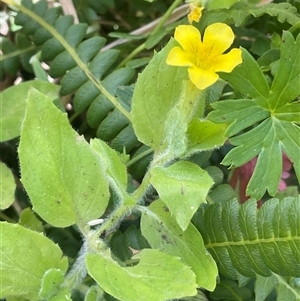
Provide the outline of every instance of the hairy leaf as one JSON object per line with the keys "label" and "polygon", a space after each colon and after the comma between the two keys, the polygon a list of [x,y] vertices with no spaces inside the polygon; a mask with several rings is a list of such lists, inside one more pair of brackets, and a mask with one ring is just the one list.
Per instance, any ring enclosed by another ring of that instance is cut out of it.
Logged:
{"label": "hairy leaf", "polygon": [[11,205],[14,201],[14,195],[16,187],[14,177],[11,170],[2,162],[0,162],[0,196],[1,194],[0,203],[0,209],[2,210],[6,209],[11,206]]}
{"label": "hairy leaf", "polygon": [[187,78],[186,71],[176,67],[168,66],[166,63],[166,59],[170,49],[176,45],[176,41],[172,40],[163,50],[156,54],[138,78],[134,92],[132,102],[132,121],[135,132],[139,140],[150,147],[159,148],[161,143],[163,140],[165,127],[164,125],[170,110],[176,103],[181,93],[182,81],[183,79]]}
{"label": "hairy leaf", "polygon": [[209,175],[197,165],[186,161],[179,161],[167,168],[159,167],[155,167],[151,169],[151,177],[150,182],[158,192],[159,196],[169,209],[171,213],[175,218],[179,225],[184,231],[187,228],[192,217],[201,203],[206,202],[205,198],[213,182]]}
{"label": "hairy leaf", "polygon": [[0,142],[12,139],[18,137],[20,134],[20,126],[25,114],[27,95],[30,87],[32,87],[51,98],[51,100],[55,100],[58,98],[58,94],[60,86],[50,83],[37,80],[28,81],[15,86],[9,88],[0,93],[0,105],[1,109],[0,120]]}
{"label": "hairy leaf", "polygon": [[166,254],[157,250],[145,249],[132,258],[140,261],[137,265],[130,267],[122,267],[113,260],[108,252],[100,254],[88,254],[86,257],[87,268],[89,273],[104,290],[114,297],[122,301],[149,301],[147,300],[159,301],[187,296],[192,296],[197,293],[196,289],[195,276],[190,269],[181,262],[179,258]]}
{"label": "hairy leaf", "polygon": [[[24,228],[19,225],[2,222],[0,225],[1,236],[0,253],[0,278],[1,282],[0,291],[0,297],[21,296],[28,298],[30,300],[38,300],[38,296],[42,278],[45,272],[50,269],[54,268],[59,270],[65,274],[68,265],[67,258],[62,257],[62,250],[49,239],[42,234]],[[27,250],[24,252],[21,250]]]}
{"label": "hairy leaf", "polygon": [[180,257],[183,262],[190,266],[193,271],[196,275],[196,281],[198,286],[213,291],[216,285],[217,267],[211,256],[207,253],[201,236],[194,226],[190,223],[185,231],[184,231],[179,227],[174,218],[172,218],[168,208],[164,204],[161,200],[157,200],[152,203],[148,210],[143,212],[141,226],[143,234],[149,242],[152,248],[156,248],[169,254]]}
{"label": "hairy leaf", "polygon": [[31,200],[34,210],[44,219],[51,224],[58,227],[65,227],[77,223],[81,229],[87,222],[100,216],[104,213],[109,197],[108,186],[97,154],[92,151],[88,143],[71,128],[66,115],[61,113],[51,102],[48,97],[32,89],[29,93],[26,115],[22,126],[21,139],[19,148],[22,182]]}

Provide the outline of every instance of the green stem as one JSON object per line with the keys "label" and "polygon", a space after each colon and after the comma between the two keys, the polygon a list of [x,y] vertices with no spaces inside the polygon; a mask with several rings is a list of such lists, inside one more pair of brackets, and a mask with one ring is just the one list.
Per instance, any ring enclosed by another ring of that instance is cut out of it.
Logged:
{"label": "green stem", "polygon": [[112,213],[104,223],[98,228],[96,230],[91,236],[90,241],[93,241],[98,238],[102,235],[106,235],[116,227],[116,225],[120,223],[125,216],[129,215],[134,207],[135,206],[130,206],[122,205],[119,207],[114,211]]}
{"label": "green stem", "polygon": [[145,43],[143,43],[127,56],[117,67],[118,68],[120,68],[126,65],[126,63],[132,59],[134,57],[140,52],[144,50],[145,48]]}
{"label": "green stem", "polygon": [[21,55],[23,55],[34,50],[39,50],[40,48],[41,47],[37,47],[33,45],[34,46],[31,46],[25,49],[21,49],[7,54],[0,55],[0,62],[3,61],[4,61],[11,58],[17,57]]}
{"label": "green stem", "polygon": [[51,33],[56,40],[66,49],[79,67],[83,70],[85,74],[89,79],[108,100],[125,116],[126,116],[129,121],[131,121],[131,116],[129,112],[124,108],[122,106],[113,95],[108,92],[103,86],[94,76],[90,71],[85,63],[81,60],[77,54],[75,49],[71,47],[65,39],[56,30],[56,29],[46,22],[44,19],[37,15],[32,11],[23,6],[18,4],[14,1],[10,0],[4,0],[2,1],[8,4],[11,4],[30,17]]}
{"label": "green stem", "polygon": [[[183,1],[181,0],[177,0],[173,2],[173,3],[169,8],[162,18],[160,20],[156,26],[153,31],[148,38],[148,39],[152,36],[156,34],[163,26],[164,24],[169,18],[178,5]],[[120,63],[117,68],[119,68],[123,66],[134,57],[139,53],[145,49],[146,43],[143,43],[137,48]]]}
{"label": "green stem", "polygon": [[153,31],[150,36],[152,36],[156,34],[162,27],[167,20],[176,8],[178,6],[181,4],[182,0],[175,0],[161,19]]}
{"label": "green stem", "polygon": [[155,151],[151,148],[150,148],[145,151],[141,153],[135,157],[130,160],[126,165],[128,167],[132,165],[143,158],[150,154],[154,152]]}

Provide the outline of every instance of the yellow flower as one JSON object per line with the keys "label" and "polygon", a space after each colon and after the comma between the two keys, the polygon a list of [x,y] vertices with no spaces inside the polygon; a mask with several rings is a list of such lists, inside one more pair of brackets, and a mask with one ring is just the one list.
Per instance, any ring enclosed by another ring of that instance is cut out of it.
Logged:
{"label": "yellow flower", "polygon": [[231,72],[238,64],[242,63],[241,50],[236,48],[225,54],[222,53],[229,48],[233,42],[234,38],[234,34],[230,27],[223,23],[214,23],[206,28],[202,42],[200,32],[194,26],[188,25],[181,25],[176,28],[174,37],[181,47],[175,47],[171,49],[166,60],[167,64],[174,66],[187,66],[190,79],[198,89],[202,90],[210,86],[216,82],[220,76],[215,72]]}
{"label": "yellow flower", "polygon": [[202,11],[204,8],[205,7],[201,7],[197,6],[197,4],[192,3],[189,5],[190,13],[188,15],[188,20],[191,25],[193,21],[198,22],[202,15]]}

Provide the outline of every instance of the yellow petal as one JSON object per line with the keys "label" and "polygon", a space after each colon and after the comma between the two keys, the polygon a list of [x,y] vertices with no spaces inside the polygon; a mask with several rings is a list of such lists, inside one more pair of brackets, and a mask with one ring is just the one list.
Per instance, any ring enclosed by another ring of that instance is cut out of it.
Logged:
{"label": "yellow petal", "polygon": [[196,7],[192,5],[190,7],[191,11],[188,15],[188,20],[191,25],[193,21],[198,22],[199,22],[200,19],[202,15],[202,10],[205,8],[201,7]]}
{"label": "yellow petal", "polygon": [[216,58],[215,64],[212,67],[213,70],[217,72],[219,71],[224,72],[230,72],[238,65],[242,63],[242,56],[241,58],[242,53],[240,49],[232,49],[229,53],[222,55]]}
{"label": "yellow petal", "polygon": [[190,79],[192,82],[198,89],[203,90],[215,83],[218,80],[219,76],[214,72],[210,70],[203,70],[199,68],[195,67],[190,67],[188,70],[189,75]]}
{"label": "yellow petal", "polygon": [[234,34],[231,28],[227,25],[223,23],[215,23],[210,25],[206,28],[204,35],[203,42],[208,52],[209,51],[210,52],[209,56],[216,56],[221,54],[230,47],[233,42],[234,38]]}
{"label": "yellow petal", "polygon": [[193,65],[190,59],[190,56],[179,47],[175,47],[171,49],[166,60],[166,62],[168,65],[177,66],[191,66]]}
{"label": "yellow petal", "polygon": [[182,46],[183,50],[186,52],[194,53],[198,46],[202,44],[201,39],[201,35],[199,31],[196,27],[189,25],[180,25],[176,28],[175,32],[174,37],[178,43]]}

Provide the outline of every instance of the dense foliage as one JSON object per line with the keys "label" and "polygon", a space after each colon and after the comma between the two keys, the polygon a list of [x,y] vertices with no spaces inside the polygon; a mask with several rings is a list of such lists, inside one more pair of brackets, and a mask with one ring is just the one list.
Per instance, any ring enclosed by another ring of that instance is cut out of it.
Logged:
{"label": "dense foliage", "polygon": [[1,0],[0,108],[1,189],[0,210],[0,299],[8,301],[48,300],[99,301],[230,300],[300,301],[300,201],[299,190],[300,168],[300,1],[219,0],[213,1],[133,1],[83,0],[63,1]]}

